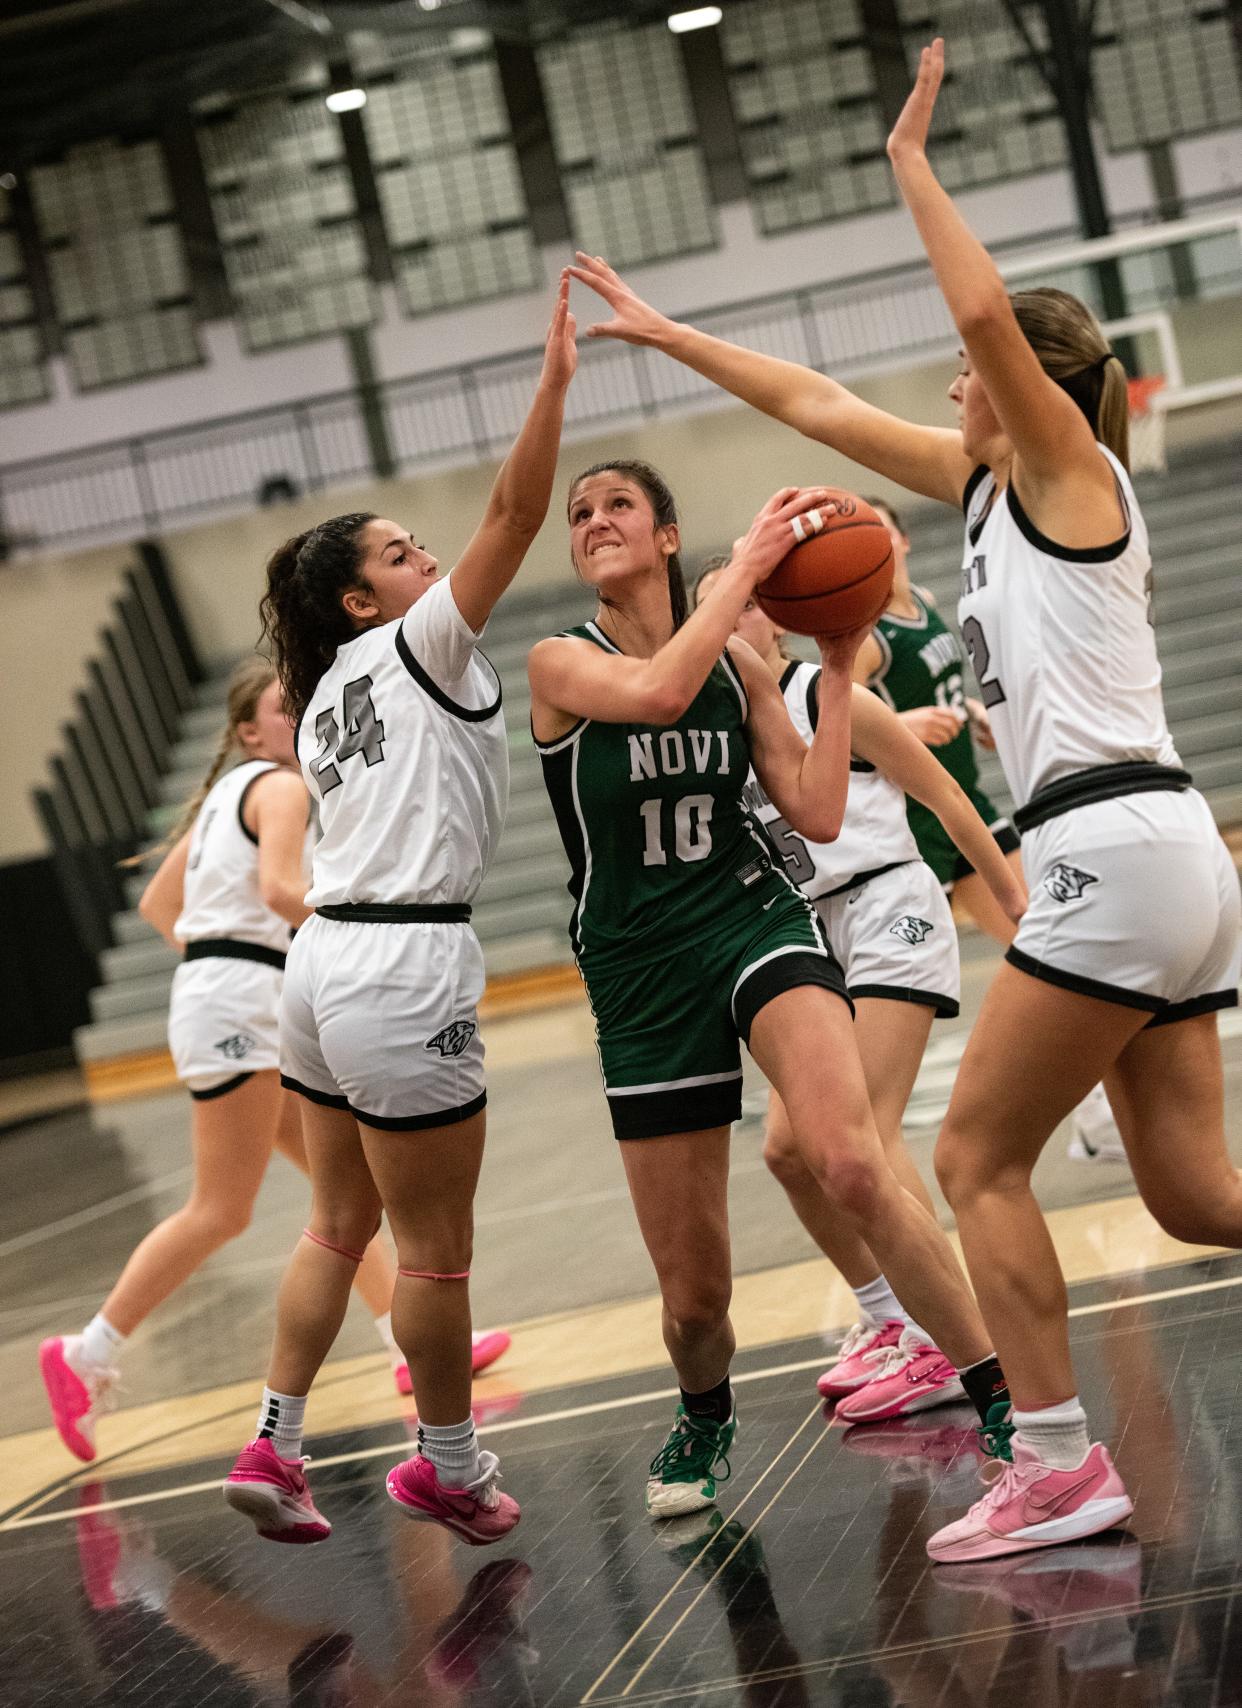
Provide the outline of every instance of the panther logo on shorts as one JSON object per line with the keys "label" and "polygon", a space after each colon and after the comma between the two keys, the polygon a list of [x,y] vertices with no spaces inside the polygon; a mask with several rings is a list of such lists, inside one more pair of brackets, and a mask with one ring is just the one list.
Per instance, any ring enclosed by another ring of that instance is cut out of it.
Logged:
{"label": "panther logo on shorts", "polygon": [[934,928],[932,923],[916,916],[907,915],[900,918],[890,926],[889,931],[911,945],[921,944]]}
{"label": "panther logo on shorts", "polygon": [[443,1058],[447,1058],[461,1056],[477,1029],[475,1023],[467,1021],[453,1021],[425,1043],[424,1047],[429,1050],[438,1050]]}
{"label": "panther logo on shorts", "polygon": [[238,1032],[216,1043],[213,1047],[230,1060],[242,1060],[257,1045],[257,1040],[252,1036],[243,1032]]}
{"label": "panther logo on shorts", "polygon": [[1055,901],[1063,903],[1080,898],[1087,886],[1101,881],[1098,876],[1061,861],[1052,865],[1043,880],[1044,887]]}

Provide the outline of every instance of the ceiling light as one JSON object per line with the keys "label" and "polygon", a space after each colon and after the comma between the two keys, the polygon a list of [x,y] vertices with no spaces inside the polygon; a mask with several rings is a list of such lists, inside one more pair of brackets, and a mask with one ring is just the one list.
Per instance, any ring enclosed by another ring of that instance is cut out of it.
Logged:
{"label": "ceiling light", "polygon": [[345,90],[335,91],[326,96],[326,105],[332,113],[343,113],[357,110],[366,105],[367,93],[358,87]]}
{"label": "ceiling light", "polygon": [[667,20],[668,26],[674,33],[684,33],[718,25],[722,19],[722,9],[718,6],[705,6],[670,15]]}

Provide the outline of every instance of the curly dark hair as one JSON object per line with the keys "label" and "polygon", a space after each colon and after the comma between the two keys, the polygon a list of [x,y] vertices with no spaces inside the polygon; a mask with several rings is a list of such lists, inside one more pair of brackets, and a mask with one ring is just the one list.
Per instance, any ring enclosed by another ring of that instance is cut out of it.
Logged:
{"label": "curly dark hair", "polygon": [[[664,478],[651,464],[635,459],[613,459],[599,462],[580,472],[570,484],[570,496],[585,479],[607,472],[615,472],[633,481],[641,487],[651,503],[657,526],[672,526],[678,523],[676,502]],[[675,632],[683,625],[689,613],[689,600],[679,553],[672,553],[667,562],[670,602]]]}
{"label": "curly dark hair", "polygon": [[337,515],[284,542],[270,557],[266,568],[267,590],[259,606],[264,636],[270,641],[273,657],[290,715],[299,720],[316,686],[331,663],[340,644],[357,632],[341,602],[343,592],[367,585],[360,571],[364,555],[361,543],[362,530],[376,517],[371,513],[360,512]]}

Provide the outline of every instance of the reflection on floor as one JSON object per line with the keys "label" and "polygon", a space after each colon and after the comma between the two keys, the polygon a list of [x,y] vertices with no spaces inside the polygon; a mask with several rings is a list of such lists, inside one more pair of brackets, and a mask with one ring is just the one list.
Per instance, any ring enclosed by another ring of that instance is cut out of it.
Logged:
{"label": "reflection on floor", "polygon": [[1062,1549],[972,1566],[931,1568],[923,1552],[927,1534],[973,1497],[978,1460],[969,1413],[956,1406],[870,1429],[841,1430],[822,1414],[813,1389],[816,1341],[754,1349],[738,1359],[740,1434],[719,1509],[656,1528],[642,1512],[643,1475],[671,1413],[665,1380],[625,1376],[544,1392],[483,1423],[525,1513],[518,1531],[496,1550],[471,1550],[433,1526],[412,1524],[384,1497],[383,1468],[402,1451],[393,1423],[315,1439],[314,1493],[336,1528],[329,1543],[301,1550],[264,1544],[226,1510],[213,1486],[228,1458],[133,1473],[121,1456],[91,1481],[63,1491],[23,1527],[0,1530],[1,1698],[13,1708],[129,1703],[257,1708],[269,1704],[497,1708],[615,1703],[857,1708],[1139,1708],[1235,1708],[1242,1703],[1242,1457],[1234,1440],[1242,1356],[1242,1257],[1219,1257],[1076,1287],[1074,1337],[1085,1399],[1137,1501],[1130,1529]]}

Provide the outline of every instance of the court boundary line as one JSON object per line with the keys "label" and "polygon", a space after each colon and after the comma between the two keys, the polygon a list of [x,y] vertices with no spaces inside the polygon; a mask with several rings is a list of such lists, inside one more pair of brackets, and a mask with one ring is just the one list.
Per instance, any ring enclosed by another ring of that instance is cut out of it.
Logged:
{"label": "court boundary line", "polygon": [[[76,1519],[84,1515],[170,1500],[220,1488],[218,1478],[49,1513],[39,1510],[39,1504],[83,1484],[63,1481],[53,1485],[30,1506],[0,1521],[0,1534]],[[604,1400],[487,1425],[488,1435],[566,1421],[677,1397],[678,1388],[664,1388],[644,1393],[621,1395]],[[1181,1298],[1242,1287],[1242,1273],[1120,1299],[1104,1300],[1070,1308],[1069,1317],[1075,1319]],[[740,1372],[731,1377],[733,1386],[819,1368],[824,1362],[824,1353],[811,1358]],[[358,1462],[404,1451],[412,1444],[407,1439],[315,1459],[320,1468]],[[97,1463],[74,1474],[88,1481],[99,1481],[107,1476],[107,1461]],[[214,1420],[208,1417],[186,1427],[194,1429]],[[244,1409],[239,1407],[216,1415],[224,1418]],[[1230,1257],[1238,1254],[1222,1251],[1221,1256]],[[1077,1285],[1094,1285],[1086,1279]]]}

